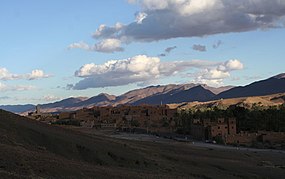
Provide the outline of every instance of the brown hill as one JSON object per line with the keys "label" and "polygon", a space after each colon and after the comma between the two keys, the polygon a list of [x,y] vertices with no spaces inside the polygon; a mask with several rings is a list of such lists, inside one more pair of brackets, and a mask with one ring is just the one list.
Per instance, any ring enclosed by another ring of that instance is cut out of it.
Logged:
{"label": "brown hill", "polygon": [[135,103],[140,100],[156,95],[162,95],[170,92],[176,90],[186,90],[196,86],[198,85],[192,84],[182,84],[184,85],[168,84],[170,85],[166,85],[150,86],[145,88],[133,90],[126,93],[120,96],[118,96],[114,105],[126,104],[130,104]]}
{"label": "brown hill", "polygon": [[268,95],[272,94],[283,93],[285,92],[285,81],[284,74],[279,74],[279,75],[263,80],[255,82],[245,86],[236,87],[218,94],[214,99],[225,99],[241,97],[260,96]]}
{"label": "brown hill", "polygon": [[245,97],[238,98],[224,99],[217,100],[206,102],[197,102],[187,103],[175,104],[169,105],[173,108],[177,107],[185,109],[190,108],[195,108],[200,109],[207,108],[216,107],[224,109],[229,107],[233,105],[238,106],[242,106],[248,108],[252,108],[252,106],[264,106],[262,107],[276,106],[281,105],[285,103],[285,93],[281,93],[279,94],[275,94],[263,96]]}
{"label": "brown hill", "polygon": [[158,104],[180,103],[182,102],[201,101],[206,101],[209,99],[210,99],[216,95],[210,91],[204,88],[200,85],[199,85],[197,86],[196,86],[186,90],[184,89],[181,90],[180,88],[176,90],[172,90],[169,92],[162,94],[158,94],[147,97],[137,101],[133,103],[134,105],[147,104],[157,105]]}
{"label": "brown hill", "polygon": [[[250,178],[254,177],[277,178],[284,176],[284,154],[268,152],[257,152],[230,150],[216,148],[214,149],[195,147],[189,144],[170,142],[158,142],[160,143],[133,141],[116,139],[92,134],[86,134],[40,123],[0,110],[0,174],[1,178],[214,178]],[[267,171],[269,166],[271,172]]]}

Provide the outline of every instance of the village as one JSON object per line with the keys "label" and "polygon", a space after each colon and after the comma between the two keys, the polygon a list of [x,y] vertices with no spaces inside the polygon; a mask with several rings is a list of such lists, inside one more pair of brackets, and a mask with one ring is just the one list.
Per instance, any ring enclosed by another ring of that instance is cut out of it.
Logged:
{"label": "village", "polygon": [[[54,125],[66,126],[67,125],[76,126],[83,129],[89,128],[95,130],[106,130],[135,133],[150,134],[170,138],[177,135],[176,134],[179,124],[181,125],[181,120],[178,115],[179,111],[177,108],[172,108],[167,105],[144,105],[136,106],[122,105],[117,107],[107,106],[101,107],[95,106],[91,108],[85,108],[71,112],[62,112],[54,114],[41,112],[40,106],[37,106],[35,112],[28,113],[28,117],[35,120]],[[273,148],[282,149],[284,146],[285,136],[285,132],[259,131],[254,132],[242,131],[237,131],[237,122],[235,118],[220,118],[216,119],[193,119],[191,122],[190,132],[186,139],[229,145],[265,148]]]}

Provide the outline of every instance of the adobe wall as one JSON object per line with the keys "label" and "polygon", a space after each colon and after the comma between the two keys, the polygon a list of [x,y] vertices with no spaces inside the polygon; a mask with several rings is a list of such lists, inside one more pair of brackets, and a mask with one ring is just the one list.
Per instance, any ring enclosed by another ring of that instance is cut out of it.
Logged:
{"label": "adobe wall", "polygon": [[239,134],[234,134],[225,136],[225,143],[230,144],[237,144],[246,145],[248,146],[252,144],[252,143],[257,141],[258,134],[254,133],[241,133]]}

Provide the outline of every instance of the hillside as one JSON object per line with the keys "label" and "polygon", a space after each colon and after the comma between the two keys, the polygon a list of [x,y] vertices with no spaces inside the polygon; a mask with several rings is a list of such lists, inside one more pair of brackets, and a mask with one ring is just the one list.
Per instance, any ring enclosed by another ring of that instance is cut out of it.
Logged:
{"label": "hillside", "polygon": [[33,110],[35,109],[35,105],[29,104],[25,104],[27,105],[1,105],[0,108],[1,109],[8,111],[10,111],[16,113],[20,113]]}
{"label": "hillside", "polygon": [[186,90],[176,89],[178,90],[173,90],[167,93],[163,94],[159,94],[147,97],[142,99],[135,102],[134,105],[145,104],[161,104],[179,103],[183,102],[202,101],[206,101],[210,99],[215,96],[215,94],[208,90],[207,90],[201,86],[196,86],[194,87]]}
{"label": "hillside", "polygon": [[41,105],[42,108],[63,108],[70,107],[77,103],[79,103],[86,100],[87,98],[82,97],[80,98],[75,98],[71,97],[73,98],[68,98],[57,102],[46,104]]}
{"label": "hillside", "polygon": [[131,104],[148,97],[160,94],[161,95],[168,93],[174,90],[176,90],[180,88],[182,90],[188,89],[193,87],[197,85],[193,84],[188,84],[182,85],[168,84],[170,85],[166,85],[150,86],[145,88],[133,90],[119,96],[116,99],[115,105],[124,104]]}
{"label": "hillside", "polygon": [[243,97],[256,96],[261,96],[273,94],[281,93],[285,92],[285,78],[282,78],[284,74],[280,74],[280,75],[275,76],[265,80],[258,81],[242,87],[236,87],[229,90],[223,92],[217,95],[214,99],[219,99],[224,98],[222,99],[231,98]]}
{"label": "hillside", "polygon": [[110,103],[116,99],[116,96],[107,94],[106,93],[102,93],[98,95],[82,101],[73,104],[72,107],[82,107],[80,108],[92,106],[95,104],[97,104],[99,106],[109,105]]}
{"label": "hillside", "polygon": [[[123,140],[101,136],[94,134],[86,134],[40,123],[0,110],[0,154],[0,172],[1,178],[111,178],[213,178],[250,178],[254,177],[277,178],[282,178],[285,173],[283,168],[285,165],[284,154],[268,152],[258,152],[218,149],[214,149],[195,147],[189,144],[170,142],[171,143],[161,142],[158,143]],[[271,172],[267,171],[269,166]]]}
{"label": "hillside", "polygon": [[269,107],[270,106],[276,106],[280,105],[285,104],[285,93],[279,93],[281,94],[277,94],[262,96],[244,97],[236,98],[224,99],[205,102],[195,102],[189,103],[171,104],[170,106],[173,108],[177,107],[185,109],[190,108],[195,108],[199,109],[208,108],[219,107],[217,108],[225,109],[229,107],[230,106],[240,106],[248,108],[252,108],[254,105],[257,106]]}

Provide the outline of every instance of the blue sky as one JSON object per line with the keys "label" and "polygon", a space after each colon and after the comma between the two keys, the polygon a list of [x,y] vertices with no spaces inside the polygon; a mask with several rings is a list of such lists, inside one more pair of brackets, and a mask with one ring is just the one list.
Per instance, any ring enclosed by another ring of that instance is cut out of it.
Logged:
{"label": "blue sky", "polygon": [[285,65],[284,57],[285,35],[284,25],[285,9],[285,1],[274,0],[268,5],[267,1],[263,0],[232,2],[224,0],[184,0],[180,1],[172,0],[157,1],[113,0],[98,1],[88,0],[78,1],[72,0],[50,1],[34,0],[9,0],[1,3],[0,10],[0,62],[0,104],[10,104],[45,103],[73,96],[93,96],[103,92],[118,95],[129,90],[151,85],[174,83],[205,83],[212,86],[235,85],[245,85],[253,81],[264,79],[283,72]]}

